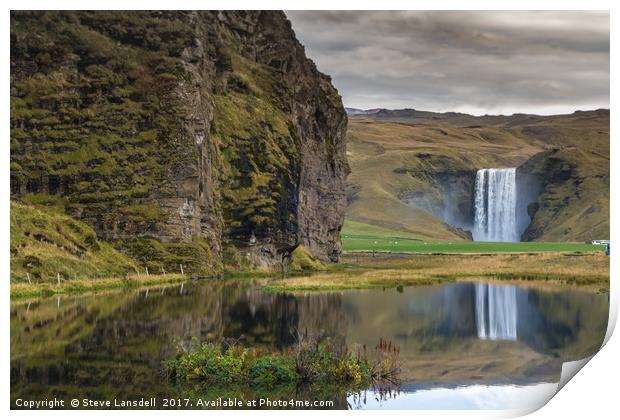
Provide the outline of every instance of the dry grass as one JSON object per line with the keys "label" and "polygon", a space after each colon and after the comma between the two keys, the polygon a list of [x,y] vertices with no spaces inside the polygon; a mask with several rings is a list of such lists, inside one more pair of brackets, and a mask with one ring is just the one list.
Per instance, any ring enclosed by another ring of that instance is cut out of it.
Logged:
{"label": "dry grass", "polygon": [[153,275],[147,275],[135,275],[124,278],[108,278],[92,280],[75,280],[63,282],[60,285],[47,283],[11,283],[10,288],[10,295],[11,299],[33,297],[42,297],[60,294],[70,294],[90,292],[123,288],[136,288],[140,287],[161,285],[181,282],[187,280],[188,276],[177,274]]}
{"label": "dry grass", "polygon": [[388,287],[396,287],[400,285],[428,285],[438,283],[446,279],[427,275],[422,273],[404,269],[388,269],[384,270],[360,271],[346,271],[342,272],[321,274],[310,276],[291,278],[275,281],[265,286],[265,289],[273,291],[300,291],[323,290],[360,289],[364,289]]}
{"label": "dry grass", "polygon": [[327,273],[311,276],[292,278],[275,281],[265,286],[266,290],[279,291],[294,291],[358,289],[434,284],[459,280],[478,279],[482,278],[497,281],[525,282],[552,285],[571,285],[595,291],[607,291],[609,287],[609,258],[602,254],[576,254],[547,253],[543,254],[455,255],[438,255],[407,257],[385,257],[369,258],[349,257],[347,269],[329,274]]}
{"label": "dry grass", "polygon": [[397,267],[423,271],[430,274],[461,274],[504,275],[508,274],[519,277],[528,276],[565,278],[572,277],[600,277],[609,278],[609,258],[602,253],[583,254],[561,253],[520,254],[482,255],[437,255],[409,258],[382,258],[377,261],[367,260],[361,263],[362,267]]}

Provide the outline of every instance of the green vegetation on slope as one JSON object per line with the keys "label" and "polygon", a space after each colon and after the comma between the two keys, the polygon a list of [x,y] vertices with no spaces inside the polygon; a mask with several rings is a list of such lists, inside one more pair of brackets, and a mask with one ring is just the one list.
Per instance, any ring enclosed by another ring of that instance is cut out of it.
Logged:
{"label": "green vegetation on slope", "polygon": [[94,230],[86,224],[50,209],[11,202],[10,213],[10,274],[12,283],[28,283],[28,274],[32,283],[56,283],[59,272],[62,280],[91,279],[119,276],[136,272],[137,266],[133,261],[106,243],[98,240]]}
{"label": "green vegetation on slope", "polygon": [[222,91],[214,96],[214,117],[210,135],[223,149],[223,175],[224,183],[222,207],[227,235],[233,240],[247,240],[251,233],[258,237],[262,237],[279,228],[279,224],[293,222],[294,214],[288,211],[289,220],[284,219],[278,213],[286,195],[299,178],[299,141],[291,121],[278,104],[277,91],[279,82],[277,71],[267,66],[252,62],[242,55],[232,40],[227,40],[225,51],[231,73],[226,91]]}
{"label": "green vegetation on slope", "polygon": [[[11,254],[10,261],[11,298],[34,297],[42,297],[57,294],[67,294],[98,291],[119,288],[128,288],[173,283],[182,281],[188,277],[177,273],[160,274],[159,267],[148,275],[144,272],[144,268],[106,242],[99,240],[93,229],[86,224],[61,213],[57,209],[11,202],[10,227]],[[61,280],[58,285],[58,273]]]}
{"label": "green vegetation on slope", "polygon": [[[44,14],[13,13],[11,19],[12,56],[14,60],[11,83],[11,181],[14,194],[24,187],[32,195],[27,201],[41,200],[40,193],[51,192],[47,198],[59,201],[69,213],[84,212],[84,217],[96,217],[101,224],[112,223],[123,213],[137,228],[145,229],[162,220],[163,215],[152,204],[134,205],[135,199],[146,199],[155,188],[160,195],[172,194],[174,186],[168,182],[167,168],[172,163],[187,163],[196,151],[192,148],[181,148],[169,139],[175,134],[181,135],[184,109],[174,98],[175,81],[185,73],[178,57],[183,48],[194,41],[183,23],[176,19],[159,19],[147,13],[127,15],[113,12],[49,12]],[[29,75],[23,60],[34,59],[33,65],[38,71]],[[165,40],[158,36],[158,31],[166,31],[168,35]],[[60,192],[63,198],[51,197]],[[113,208],[116,212],[105,211]]]}
{"label": "green vegetation on slope", "polygon": [[373,225],[353,221],[353,220],[346,219],[341,232],[342,237],[370,237],[375,238],[406,239],[420,241],[428,240],[427,238],[418,236],[409,232],[392,230]]}
{"label": "green vegetation on slope", "polygon": [[328,267],[328,265],[313,257],[308,250],[304,247],[300,245],[293,252],[291,256],[291,260],[290,264],[288,268],[289,273],[300,273],[312,271],[317,271],[326,270]]}
{"label": "green vegetation on slope", "polygon": [[[544,152],[527,161],[521,168],[546,180],[546,187],[536,202],[529,207],[535,213],[532,222],[524,234],[525,239],[540,241],[551,241],[563,238],[574,240],[609,239],[610,193],[609,143],[599,145],[597,150],[589,151],[574,147]],[[592,142],[597,145],[598,143],[584,136],[584,143]]]}

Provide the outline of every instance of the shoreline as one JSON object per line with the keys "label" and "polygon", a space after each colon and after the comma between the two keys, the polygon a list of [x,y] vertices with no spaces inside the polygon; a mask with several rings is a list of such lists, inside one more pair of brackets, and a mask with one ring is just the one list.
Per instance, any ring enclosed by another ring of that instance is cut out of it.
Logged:
{"label": "shoreline", "polygon": [[[293,273],[283,279],[279,273],[258,270],[254,272],[242,271],[236,272],[228,271],[221,278],[228,279],[261,278],[269,281],[261,289],[271,292],[312,292],[418,286],[477,280],[509,284],[562,287],[567,287],[601,293],[609,292],[609,258],[599,253],[587,253],[581,254],[565,253],[431,254],[390,253],[385,251],[374,256],[369,253],[343,253],[341,262],[327,265],[321,270]],[[123,278],[113,278],[74,280],[61,282],[60,286],[54,283],[10,283],[10,300],[26,298],[43,298],[58,295],[71,295],[115,289],[136,289],[142,287],[175,284],[190,280],[190,275],[172,274],[141,274]]]}
{"label": "shoreline", "polygon": [[61,282],[60,286],[50,283],[36,283],[32,284],[24,283],[10,283],[10,300],[30,298],[42,298],[60,295],[71,295],[82,294],[93,292],[120,289],[135,289],[147,286],[157,286],[171,284],[175,284],[190,280],[189,275],[171,274],[164,274],[150,275],[142,274],[128,277],[127,279],[114,277],[110,278],[96,279],[72,280]]}
{"label": "shoreline", "polygon": [[340,264],[347,268],[334,271],[329,271],[307,276],[277,280],[263,287],[264,290],[274,292],[312,292],[398,287],[437,284],[474,279],[507,284],[540,285],[567,287],[601,293],[608,293],[610,285],[609,258],[600,253],[576,254],[572,253],[506,254],[485,254],[427,255],[415,256],[399,254],[384,254],[371,257],[364,255],[353,255],[349,253],[342,256],[343,260]]}

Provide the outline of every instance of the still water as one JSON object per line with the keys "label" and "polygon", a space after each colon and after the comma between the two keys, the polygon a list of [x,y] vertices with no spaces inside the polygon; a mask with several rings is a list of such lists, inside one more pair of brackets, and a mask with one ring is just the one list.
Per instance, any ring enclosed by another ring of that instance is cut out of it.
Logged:
{"label": "still water", "polygon": [[[426,409],[525,408],[535,400],[552,394],[560,377],[562,363],[587,357],[599,350],[605,334],[609,310],[608,295],[571,290],[521,288],[509,285],[462,283],[432,286],[304,294],[270,293],[261,291],[260,284],[252,281],[210,281],[134,291],[121,291],[99,295],[54,297],[50,299],[14,302],[11,307],[11,403],[14,408],[17,398],[40,399],[49,398],[137,399],[143,397],[171,398],[205,394],[212,398],[223,392],[226,396],[313,399],[327,399],[334,402],[333,408],[373,409],[377,408]],[[187,343],[193,336],[201,340],[234,338],[247,345],[282,351],[295,344],[297,331],[312,333],[321,332],[335,344],[352,348],[363,344],[373,349],[381,337],[401,347],[402,383],[399,388],[350,393],[346,390],[291,389],[255,396],[251,390],[228,390],[182,389],[170,384],[161,375],[162,361],[175,355],[178,343]]]}

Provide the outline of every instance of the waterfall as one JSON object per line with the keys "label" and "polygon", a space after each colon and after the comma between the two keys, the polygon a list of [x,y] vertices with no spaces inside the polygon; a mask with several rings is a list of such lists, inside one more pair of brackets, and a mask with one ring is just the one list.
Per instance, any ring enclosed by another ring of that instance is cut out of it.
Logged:
{"label": "waterfall", "polygon": [[489,284],[476,284],[475,294],[476,306],[476,323],[478,336],[480,339],[499,340],[517,340],[517,311],[516,286],[501,286]]}
{"label": "waterfall", "polygon": [[506,242],[519,242],[519,235],[517,228],[517,218],[516,209],[517,203],[516,172],[515,168],[489,169],[481,169],[477,171],[475,183],[474,208],[474,223],[473,234],[474,240],[483,241]]}

